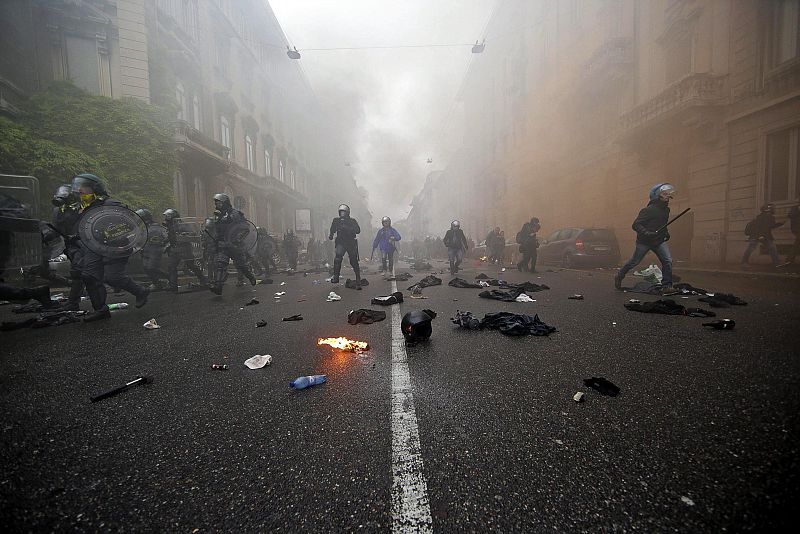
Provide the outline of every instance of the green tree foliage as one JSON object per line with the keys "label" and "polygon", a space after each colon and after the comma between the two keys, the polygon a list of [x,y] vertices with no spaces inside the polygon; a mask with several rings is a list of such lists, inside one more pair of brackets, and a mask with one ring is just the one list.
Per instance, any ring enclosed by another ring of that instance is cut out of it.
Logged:
{"label": "green tree foliage", "polygon": [[34,94],[26,103],[19,123],[4,119],[0,126],[0,172],[17,174],[30,174],[39,178],[43,197],[48,202],[55,188],[80,172],[90,172],[104,179],[111,194],[134,209],[146,207],[159,212],[174,204],[172,179],[178,163],[173,140],[173,126],[159,109],[136,99],[117,100],[89,94],[69,83],[61,82],[51,85],[47,90]]}

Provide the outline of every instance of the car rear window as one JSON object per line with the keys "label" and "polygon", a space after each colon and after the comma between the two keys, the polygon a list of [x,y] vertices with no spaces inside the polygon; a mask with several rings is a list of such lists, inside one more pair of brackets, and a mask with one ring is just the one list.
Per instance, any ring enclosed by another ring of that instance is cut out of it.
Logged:
{"label": "car rear window", "polygon": [[616,239],[613,230],[607,229],[588,229],[582,231],[581,237],[586,240],[599,241],[615,241]]}

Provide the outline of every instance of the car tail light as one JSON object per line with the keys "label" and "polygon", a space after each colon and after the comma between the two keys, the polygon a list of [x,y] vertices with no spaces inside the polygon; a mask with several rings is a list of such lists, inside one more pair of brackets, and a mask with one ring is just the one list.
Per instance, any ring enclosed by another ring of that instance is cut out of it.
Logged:
{"label": "car tail light", "polygon": [[575,245],[576,250],[582,252],[584,251],[584,242],[581,240],[576,240]]}

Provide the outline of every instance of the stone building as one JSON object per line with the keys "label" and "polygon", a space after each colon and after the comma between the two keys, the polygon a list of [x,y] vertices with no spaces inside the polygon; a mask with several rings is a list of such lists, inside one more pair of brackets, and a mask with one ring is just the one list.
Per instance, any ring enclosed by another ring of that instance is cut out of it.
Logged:
{"label": "stone building", "polygon": [[[459,96],[464,118],[463,145],[441,177],[445,190],[457,188],[462,220],[468,233],[483,235],[496,224],[514,232],[533,214],[543,221],[542,237],[559,228],[585,225],[614,227],[624,250],[636,239],[629,225],[646,201],[650,186],[666,180],[678,187],[673,212],[689,207],[693,210],[671,228],[673,253],[677,260],[713,263],[738,261],[745,245],[744,226],[767,201],[774,204],[780,221],[800,193],[800,11],[798,0],[585,0],[542,1],[500,0],[488,26],[486,51],[472,61]],[[775,232],[779,248],[787,248],[792,239],[787,226]]]}
{"label": "stone building", "polygon": [[180,171],[172,179],[178,209],[187,216],[205,216],[212,211],[212,194],[224,191],[253,222],[278,234],[291,227],[306,235],[323,236],[339,202],[350,202],[354,215],[367,223],[371,218],[365,201],[348,170],[340,165],[347,147],[341,146],[334,128],[321,109],[298,63],[286,57],[286,39],[267,1],[254,0],[9,0],[0,7],[3,29],[0,74],[0,105],[13,114],[16,101],[54,80],[68,79],[91,93],[117,98],[133,96],[163,107],[178,118],[174,141],[180,157]]}

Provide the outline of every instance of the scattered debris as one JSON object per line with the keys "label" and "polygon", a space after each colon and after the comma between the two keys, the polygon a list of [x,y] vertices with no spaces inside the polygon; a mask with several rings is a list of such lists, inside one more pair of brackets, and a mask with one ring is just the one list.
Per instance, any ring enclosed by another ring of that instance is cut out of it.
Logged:
{"label": "scattered debris", "polygon": [[456,311],[456,317],[450,319],[453,323],[468,329],[498,329],[503,335],[514,336],[530,335],[537,336],[547,336],[551,333],[556,331],[555,327],[548,325],[539,319],[538,315],[532,316],[507,312],[486,313],[483,320],[477,321],[471,312]]}
{"label": "scattered debris", "polygon": [[370,324],[381,321],[386,320],[386,312],[378,310],[362,309],[351,310],[348,315],[348,323],[352,325],[361,323],[364,324]]}
{"label": "scattered debris", "polygon": [[156,319],[152,318],[143,324],[143,328],[150,330],[159,329],[161,328],[161,326],[157,324]]}
{"label": "scattered debris", "polygon": [[480,287],[484,288],[490,286],[489,282],[488,282],[484,280],[480,280],[478,283]]}
{"label": "scattered debris", "polygon": [[148,376],[144,376],[140,375],[125,384],[95,396],[89,398],[92,403],[93,403],[118,394],[126,390],[131,387],[138,385],[152,383],[152,378]]}
{"label": "scattered debris", "polygon": [[418,299],[427,299],[428,297],[423,296],[423,292],[421,287],[416,286],[412,286],[410,293],[411,298]]}
{"label": "scattered debris", "polygon": [[260,304],[260,302],[258,299],[254,298],[253,297],[250,301],[245,304],[245,306],[250,306]]}
{"label": "scattered debris", "polygon": [[568,297],[568,299],[573,300],[584,300],[584,296],[580,294],[575,294],[573,295]]}
{"label": "scattered debris", "polygon": [[326,375],[312,375],[310,376],[306,376],[300,377],[289,383],[290,388],[299,390],[314,386],[320,384],[325,383],[327,379]]}
{"label": "scattered debris", "polygon": [[381,296],[373,297],[371,301],[372,304],[387,306],[401,303],[404,301],[402,292],[399,291],[387,296]]}
{"label": "scattered debris", "polygon": [[245,366],[252,370],[259,369],[271,364],[272,356],[268,354],[263,355],[256,355],[244,361]]}
{"label": "scattered debris", "polygon": [[582,380],[586,386],[596,390],[603,395],[615,397],[620,393],[620,388],[603,377],[594,377],[587,379]]}
{"label": "scattered debris", "polygon": [[331,291],[328,296],[326,300],[329,302],[339,301],[343,298],[334,292],[332,291]]}
{"label": "scattered debris", "polygon": [[459,288],[481,288],[482,286],[478,284],[471,283],[463,279],[457,277],[450,280],[448,284],[449,286]]}
{"label": "scattered debris", "polygon": [[584,393],[579,391],[573,396],[573,400],[578,403],[579,403],[583,402],[584,398]]}
{"label": "scattered debris", "polygon": [[227,364],[212,364],[211,367],[214,370],[228,370],[229,368]]}
{"label": "scattered debris", "polygon": [[689,506],[693,506],[695,505],[694,501],[690,498],[686,496],[681,496],[681,501],[687,505]]}
{"label": "scattered debris", "polygon": [[286,317],[283,318],[282,321],[302,321],[303,319],[302,314],[297,314],[292,316]]}
{"label": "scattered debris", "polygon": [[275,298],[279,298],[287,293],[284,291],[282,292],[276,292],[275,294]]}
{"label": "scattered debris", "polygon": [[443,280],[433,275],[428,275],[415,284],[406,289],[410,290],[416,286],[423,288],[441,285]]}
{"label": "scattered debris", "polygon": [[671,299],[662,299],[654,302],[639,302],[635,303],[631,302],[624,304],[625,308],[629,310],[645,313],[653,313],[671,315],[681,315],[695,317],[715,317],[716,313],[699,308],[686,308]]}
{"label": "scattered debris", "polygon": [[516,297],[515,301],[518,302],[528,303],[531,302],[536,302],[536,300],[532,298],[525,293],[521,293]]}
{"label": "scattered debris", "polygon": [[281,286],[285,286],[286,284],[286,282],[284,281],[280,283]]}
{"label": "scattered debris", "polygon": [[706,323],[703,323],[703,326],[708,326],[720,330],[730,330],[734,328],[736,324],[734,320],[730,319],[720,319],[722,320],[717,320]]}
{"label": "scattered debris", "polygon": [[256,324],[256,328],[258,328],[263,327],[267,325],[267,321],[265,320],[259,320]]}
{"label": "scattered debris", "polygon": [[386,279],[386,281],[407,281],[413,277],[410,273],[404,272],[395,275]]}

